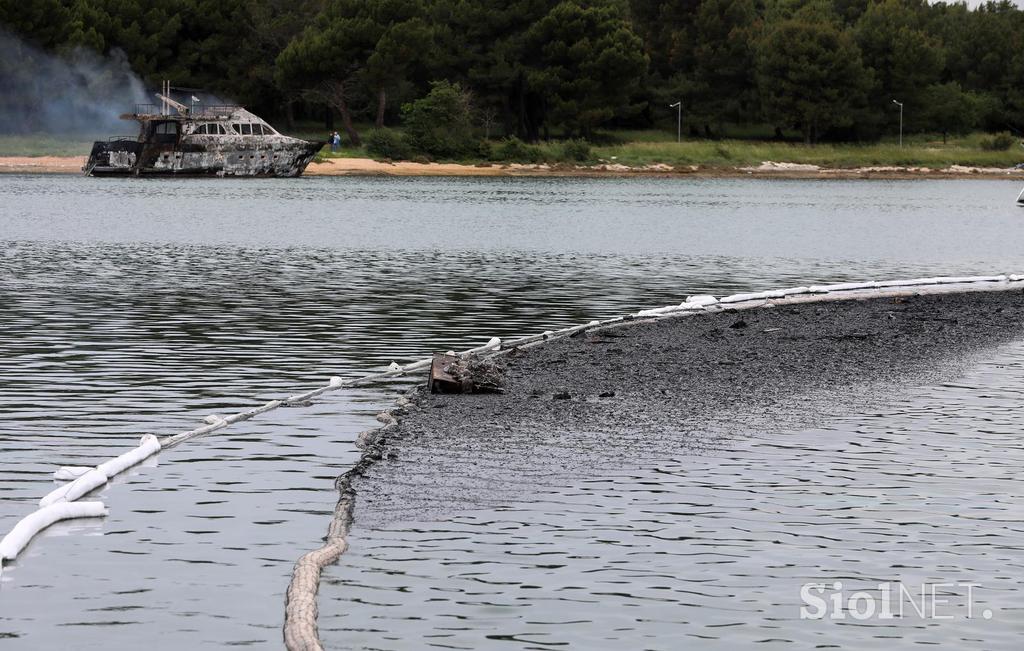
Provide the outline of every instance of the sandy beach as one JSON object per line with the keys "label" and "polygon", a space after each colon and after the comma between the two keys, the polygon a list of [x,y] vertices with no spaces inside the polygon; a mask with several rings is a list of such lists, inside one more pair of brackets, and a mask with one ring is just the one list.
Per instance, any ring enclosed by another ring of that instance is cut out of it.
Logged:
{"label": "sandy beach", "polygon": [[[604,162],[594,165],[491,163],[483,164],[396,162],[381,161],[365,158],[334,158],[310,164],[305,173],[309,176],[449,176],[472,177],[541,176],[577,177],[674,177],[687,176],[713,178],[859,179],[908,179],[927,178],[936,179],[1001,178],[1024,179],[1024,169],[962,166],[955,165],[942,169],[919,167],[874,166],[851,168],[827,168],[814,165],[767,161],[755,166],[717,167],[692,165],[674,167],[663,163],[634,167],[614,162]],[[0,173],[25,174],[80,174],[87,157],[81,156],[58,157],[44,156],[40,157],[0,157]]]}
{"label": "sandy beach", "polygon": [[0,173],[12,173],[21,174],[25,173],[68,174],[81,173],[87,157],[83,156],[64,157],[48,156],[38,157],[0,157]]}

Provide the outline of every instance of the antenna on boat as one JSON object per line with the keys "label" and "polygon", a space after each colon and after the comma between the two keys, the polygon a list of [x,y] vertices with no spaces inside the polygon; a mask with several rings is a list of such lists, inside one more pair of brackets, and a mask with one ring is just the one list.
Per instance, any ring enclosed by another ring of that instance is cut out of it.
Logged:
{"label": "antenna on boat", "polygon": [[161,93],[156,95],[161,99],[161,115],[168,115],[169,109],[167,98],[170,94],[170,80],[163,80],[162,82]]}

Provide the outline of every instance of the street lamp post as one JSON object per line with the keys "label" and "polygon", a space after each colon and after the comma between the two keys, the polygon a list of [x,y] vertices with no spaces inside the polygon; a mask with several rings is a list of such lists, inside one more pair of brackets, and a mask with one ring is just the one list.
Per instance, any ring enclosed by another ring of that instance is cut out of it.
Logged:
{"label": "street lamp post", "polygon": [[900,111],[899,124],[899,147],[902,148],[903,124],[903,103],[893,99],[892,102],[899,106]]}
{"label": "street lamp post", "polygon": [[681,143],[681,100],[669,106],[672,108],[677,108],[677,143]]}

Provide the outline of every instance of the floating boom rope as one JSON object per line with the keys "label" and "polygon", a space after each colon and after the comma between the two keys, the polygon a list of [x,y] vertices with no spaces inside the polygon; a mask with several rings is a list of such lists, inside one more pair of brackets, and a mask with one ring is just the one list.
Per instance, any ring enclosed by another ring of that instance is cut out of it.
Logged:
{"label": "floating boom rope", "polygon": [[[139,446],[94,468],[70,466],[59,467],[54,473],[54,479],[70,481],[49,493],[40,500],[38,510],[24,517],[0,542],[0,572],[5,561],[13,560],[35,535],[58,521],[67,519],[105,516],[108,512],[102,502],[87,502],[78,504],[81,508],[65,508],[61,505],[74,505],[78,499],[106,485],[111,478],[165,449],[173,447],[193,438],[207,434],[287,405],[302,405],[327,392],[366,384],[407,374],[427,367],[431,363],[428,358],[403,366],[392,363],[386,371],[346,380],[340,377],[332,377],[327,385],[283,399],[273,400],[251,409],[224,417],[212,413],[204,419],[205,425],[176,435],[159,438],[151,434],[143,436]],[[469,356],[499,349],[501,341],[495,336],[484,345],[464,351],[461,355]]]}

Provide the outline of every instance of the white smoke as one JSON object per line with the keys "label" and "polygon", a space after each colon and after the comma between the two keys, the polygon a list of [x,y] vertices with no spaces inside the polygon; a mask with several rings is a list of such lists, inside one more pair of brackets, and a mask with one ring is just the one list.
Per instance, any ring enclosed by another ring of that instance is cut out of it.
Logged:
{"label": "white smoke", "polygon": [[64,56],[48,54],[0,28],[0,133],[10,134],[39,133],[70,134],[93,134],[124,131],[127,125],[117,118],[120,114],[132,111],[135,104],[153,103],[152,95],[138,76],[133,73],[123,52],[115,51],[108,57],[80,48]]}

